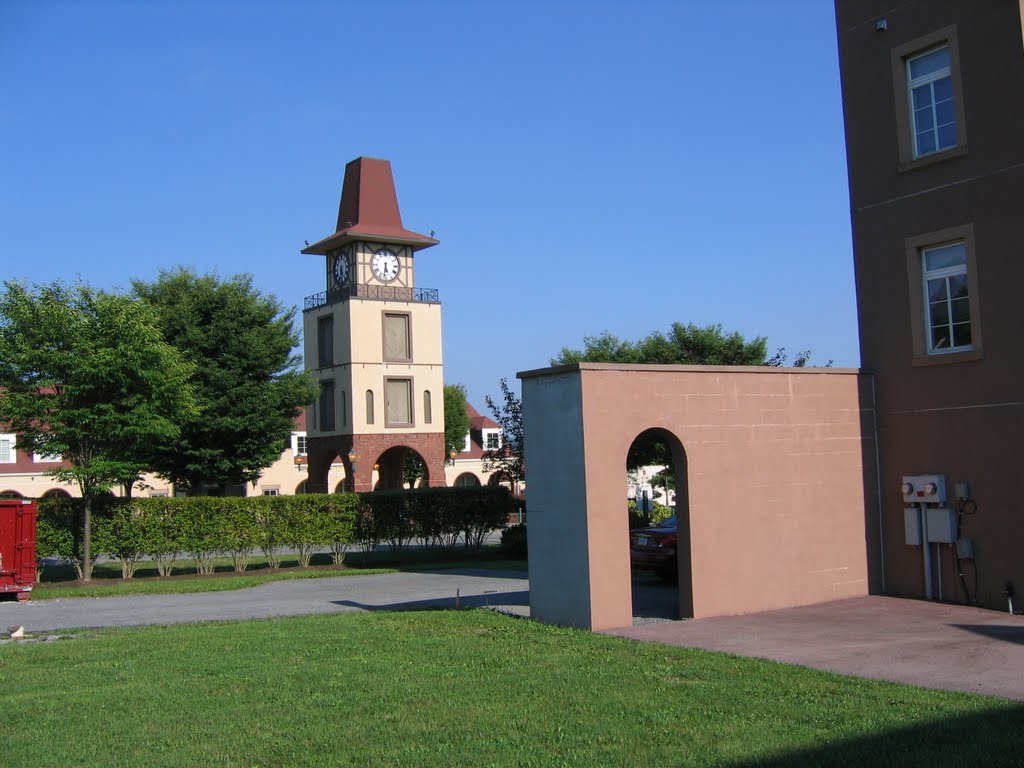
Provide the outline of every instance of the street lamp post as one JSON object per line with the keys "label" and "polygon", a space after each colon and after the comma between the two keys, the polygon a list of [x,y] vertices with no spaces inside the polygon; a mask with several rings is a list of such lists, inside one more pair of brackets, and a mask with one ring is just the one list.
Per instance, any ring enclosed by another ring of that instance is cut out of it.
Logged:
{"label": "street lamp post", "polygon": [[350,491],[355,492],[356,488],[355,482],[356,466],[356,462],[358,455],[354,447],[352,447],[347,455],[351,469]]}

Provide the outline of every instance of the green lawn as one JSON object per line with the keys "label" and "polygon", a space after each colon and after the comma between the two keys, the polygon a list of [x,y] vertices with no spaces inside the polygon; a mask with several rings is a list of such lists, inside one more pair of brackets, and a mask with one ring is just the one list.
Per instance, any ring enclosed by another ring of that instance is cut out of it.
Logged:
{"label": "green lawn", "polygon": [[2,759],[5,765],[58,766],[225,766],[681,766],[802,765],[963,766],[1024,764],[1024,707],[998,700],[854,679],[773,663],[622,640],[475,610],[348,614],[243,622],[82,632],[58,642],[0,645],[0,699],[3,703]]}
{"label": "green lawn", "polygon": [[507,570],[526,570],[526,561],[504,560],[496,547],[486,547],[481,552],[469,553],[461,550],[445,553],[429,550],[410,550],[395,554],[386,551],[350,554],[343,565],[333,566],[329,554],[314,554],[310,568],[299,568],[296,556],[285,556],[279,569],[270,568],[264,557],[254,557],[245,572],[235,572],[228,558],[219,559],[215,574],[199,576],[184,558],[171,578],[159,578],[154,564],[143,564],[131,580],[122,580],[120,566],[113,562],[98,563],[94,568],[93,581],[89,583],[78,582],[72,565],[48,566],[43,573],[43,580],[33,588],[32,600],[79,597],[102,597],[148,594],[189,593],[243,589],[271,581],[353,575],[367,575],[414,570],[462,568],[468,567]]}

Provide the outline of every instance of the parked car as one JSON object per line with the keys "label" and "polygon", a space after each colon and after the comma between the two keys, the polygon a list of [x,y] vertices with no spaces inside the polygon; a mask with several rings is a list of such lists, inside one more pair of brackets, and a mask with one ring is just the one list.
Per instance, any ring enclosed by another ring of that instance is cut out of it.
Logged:
{"label": "parked car", "polygon": [[669,581],[678,580],[677,539],[677,517],[673,515],[655,526],[630,531],[630,556],[631,568],[641,570],[653,570],[662,578]]}

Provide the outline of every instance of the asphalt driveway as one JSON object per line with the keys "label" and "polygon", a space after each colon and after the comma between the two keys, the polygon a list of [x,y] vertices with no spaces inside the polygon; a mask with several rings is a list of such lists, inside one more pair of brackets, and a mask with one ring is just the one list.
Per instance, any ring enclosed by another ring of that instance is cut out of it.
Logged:
{"label": "asphalt driveway", "polygon": [[525,572],[478,569],[456,569],[441,571],[301,579],[271,582],[252,588],[222,592],[94,598],[76,598],[0,603],[0,628],[21,624],[29,634],[69,629],[251,619],[379,609],[403,609],[421,607],[455,607],[457,599],[461,606],[500,606],[512,612],[528,613],[528,584]]}

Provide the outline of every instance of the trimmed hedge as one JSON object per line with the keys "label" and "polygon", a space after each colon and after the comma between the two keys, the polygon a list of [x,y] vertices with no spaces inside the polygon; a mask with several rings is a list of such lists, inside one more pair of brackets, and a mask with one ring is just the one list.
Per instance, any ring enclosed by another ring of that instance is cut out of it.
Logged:
{"label": "trimmed hedge", "polygon": [[[479,549],[489,531],[504,527],[514,507],[510,494],[503,488],[434,488],[354,494],[311,494],[294,496],[151,498],[117,499],[111,496],[100,497],[93,505],[92,555],[105,555],[120,561],[123,578],[132,578],[142,558],[153,559],[160,575],[169,575],[177,562],[188,555],[198,573],[213,573],[216,557],[230,556],[236,571],[244,571],[254,550],[262,550],[272,567],[280,567],[280,549],[291,549],[298,554],[300,565],[307,566],[314,551],[329,547],[334,562],[340,565],[353,542],[372,547],[384,541],[397,552],[416,539],[431,547],[449,551],[461,540],[467,548]],[[58,497],[40,499],[37,523],[37,556],[71,560],[81,578],[83,518],[80,499]]]}

